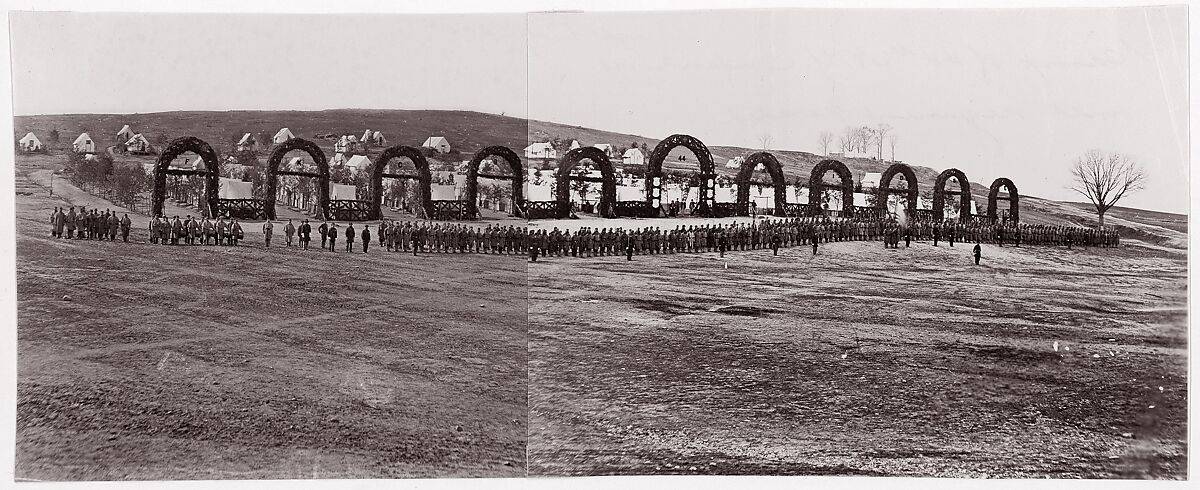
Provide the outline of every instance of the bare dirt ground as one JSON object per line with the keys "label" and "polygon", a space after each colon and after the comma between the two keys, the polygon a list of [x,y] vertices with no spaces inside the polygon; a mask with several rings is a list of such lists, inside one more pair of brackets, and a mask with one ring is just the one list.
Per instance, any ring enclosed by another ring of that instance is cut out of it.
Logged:
{"label": "bare dirt ground", "polygon": [[[1181,249],[1133,246],[1118,250],[984,247],[983,266],[972,266],[968,247],[915,243],[909,249],[885,250],[879,242],[850,242],[825,245],[814,258],[809,248],[728,253],[725,261],[712,254],[589,258],[544,258],[529,266],[530,373],[529,470],[532,475],[707,474],[903,475],[949,477],[1186,478],[1186,255]],[[609,225],[643,226],[651,220]]]}
{"label": "bare dirt ground", "polygon": [[247,228],[251,247],[168,247],[145,244],[145,218],[135,217],[133,244],[50,239],[47,219],[52,207],[69,203],[108,207],[68,186],[51,198],[19,161],[16,181],[18,349],[16,476],[21,479],[61,480],[284,478],[347,478],[524,475],[527,410],[527,296],[524,258],[474,255],[408,255],[373,249],[368,255],[285,249],[279,227],[274,247],[264,249],[254,227]]}

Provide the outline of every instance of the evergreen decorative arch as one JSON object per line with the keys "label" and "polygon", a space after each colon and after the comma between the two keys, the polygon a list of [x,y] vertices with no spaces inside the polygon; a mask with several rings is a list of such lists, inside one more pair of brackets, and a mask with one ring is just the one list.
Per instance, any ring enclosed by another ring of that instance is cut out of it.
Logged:
{"label": "evergreen decorative arch", "polygon": [[[822,209],[821,196],[823,189],[835,189],[841,191],[843,204],[843,213],[852,214],[853,206],[853,177],[849,169],[840,161],[829,159],[820,161],[813,169],[809,181],[809,204],[815,209]],[[827,171],[834,171],[842,183],[835,185],[823,183],[823,177]]]}
{"label": "evergreen decorative arch", "polygon": [[662,203],[662,193],[663,179],[662,165],[671,150],[677,147],[682,146],[693,152],[699,161],[700,171],[700,200],[697,210],[697,214],[704,216],[708,215],[715,202],[715,179],[716,175],[711,153],[701,141],[691,136],[680,134],[674,134],[659,142],[652,151],[645,173],[646,201],[651,209],[657,210]]}
{"label": "evergreen decorative arch", "polygon": [[743,161],[735,180],[737,187],[737,207],[739,214],[748,214],[750,185],[750,180],[757,165],[763,165],[772,179],[775,205],[774,212],[776,216],[785,216],[786,196],[787,183],[781,166],[777,159],[769,152],[756,152],[748,157]]}
{"label": "evergreen decorative arch", "polygon": [[[513,216],[520,217],[520,210],[519,205],[523,200],[524,172],[520,157],[509,148],[502,146],[491,146],[482,149],[474,155],[468,166],[467,180],[465,184],[465,196],[467,215],[474,218],[479,215],[477,203],[478,197],[478,178],[482,176],[479,172],[482,161],[486,158],[493,156],[501,157],[508,163],[511,169]],[[482,175],[486,178],[508,178],[507,176],[491,175]]]}
{"label": "evergreen decorative arch", "polygon": [[[382,181],[383,177],[412,179],[417,181],[419,203],[426,216],[433,216],[433,207],[431,195],[431,173],[428,161],[421,151],[412,147],[401,145],[395,145],[384,150],[376,159],[372,172],[372,179],[370,184],[371,208],[372,219],[378,219],[382,216],[381,209],[381,202],[383,194]],[[413,163],[417,173],[413,175],[385,172],[390,161],[402,157],[409,158]]]}
{"label": "evergreen decorative arch", "polygon": [[[972,194],[969,182],[963,172],[955,168],[951,168],[940,173],[936,179],[933,194],[933,208],[934,220],[939,222],[946,220],[944,211],[947,194],[960,196],[959,209],[959,220],[966,220],[970,218]],[[945,186],[951,176],[955,178],[959,186],[957,191],[945,191]]]}
{"label": "evergreen decorative arch", "polygon": [[1007,188],[1009,196],[1006,200],[1008,200],[1010,204],[1009,216],[1013,223],[1019,223],[1019,197],[1018,190],[1014,183],[1007,178],[998,178],[991,184],[988,200],[987,216],[990,221],[994,222],[998,219],[997,212],[997,205],[998,195],[1001,187]]}
{"label": "evergreen decorative arch", "polygon": [[[266,209],[269,219],[276,219],[275,204],[278,181],[278,176],[285,175],[314,178],[318,179],[317,191],[319,207],[321,211],[321,219],[330,219],[329,198],[330,171],[327,159],[321,148],[311,141],[299,138],[292,138],[276,146],[270,155],[267,162],[268,167],[264,195],[267,201]],[[287,153],[295,150],[303,151],[308,154],[313,160],[317,168],[317,173],[300,171],[279,170],[279,167]]]}
{"label": "evergreen decorative arch", "polygon": [[[209,144],[196,137],[187,136],[173,140],[162,151],[155,165],[154,180],[154,186],[152,192],[152,215],[157,216],[162,215],[166,194],[166,175],[205,175],[205,199],[210,215],[219,208],[219,188],[220,162],[216,153]],[[170,164],[180,155],[189,151],[197,154],[204,163],[204,168],[192,170],[170,168]]]}
{"label": "evergreen decorative arch", "polygon": [[[878,195],[876,207],[881,210],[886,209],[889,194],[904,194],[907,200],[905,209],[907,216],[911,217],[915,215],[917,207],[917,200],[919,195],[916,175],[908,165],[901,163],[896,163],[889,166],[881,176],[877,191]],[[898,174],[904,176],[907,184],[907,189],[891,189],[891,181]]]}
{"label": "evergreen decorative arch", "polygon": [[604,151],[594,147],[581,147],[570,151],[560,158],[558,168],[556,172],[556,184],[555,191],[558,204],[558,218],[567,218],[570,214],[570,172],[582,159],[590,159],[599,166],[602,176],[599,215],[606,218],[614,217],[613,207],[616,200],[616,193],[615,170],[610,160]]}

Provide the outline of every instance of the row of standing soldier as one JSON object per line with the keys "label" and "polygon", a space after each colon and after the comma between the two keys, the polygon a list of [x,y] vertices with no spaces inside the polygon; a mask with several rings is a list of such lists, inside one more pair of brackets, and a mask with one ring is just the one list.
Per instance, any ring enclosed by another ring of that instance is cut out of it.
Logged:
{"label": "row of standing soldier", "polygon": [[124,214],[122,218],[117,218],[117,213],[110,210],[100,213],[95,209],[89,210],[81,206],[78,214],[72,205],[67,212],[62,207],[55,207],[50,217],[51,231],[51,236],[57,238],[97,240],[106,240],[115,241],[119,233],[123,241],[127,242],[131,224],[128,214]]}

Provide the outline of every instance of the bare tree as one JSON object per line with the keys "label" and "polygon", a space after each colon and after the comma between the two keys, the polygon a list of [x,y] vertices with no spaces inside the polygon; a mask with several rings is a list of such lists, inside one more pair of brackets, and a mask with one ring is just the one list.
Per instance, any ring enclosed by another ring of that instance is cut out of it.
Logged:
{"label": "bare tree", "polygon": [[891,161],[894,162],[896,161],[895,156],[895,151],[896,143],[898,139],[898,135],[892,134],[888,138],[888,142],[890,147],[891,155]]}
{"label": "bare tree", "polygon": [[848,153],[856,151],[859,147],[859,142],[861,138],[861,134],[858,128],[852,127],[848,127],[843,131],[843,135],[838,139],[841,144],[843,152]]}
{"label": "bare tree", "polygon": [[1088,151],[1075,162],[1072,172],[1075,182],[1071,189],[1087,197],[1097,209],[1099,226],[1104,227],[1104,214],[1127,193],[1142,189],[1145,177],[1144,169],[1129,157],[1118,153],[1105,154],[1099,150],[1094,149]]}
{"label": "bare tree", "polygon": [[875,139],[875,133],[874,129],[867,126],[864,126],[856,130],[857,134],[858,149],[859,153],[867,154]]}
{"label": "bare tree", "polygon": [[877,160],[883,160],[882,155],[885,142],[892,129],[890,125],[883,123],[879,123],[873,132],[876,140],[877,156]]}
{"label": "bare tree", "polygon": [[759,135],[759,141],[763,150],[769,150],[771,145],[773,141],[773,137],[769,132]]}
{"label": "bare tree", "polygon": [[819,136],[818,141],[821,147],[822,151],[822,155],[828,155],[828,149],[830,145],[833,141],[834,137],[833,133],[826,131],[822,131]]}

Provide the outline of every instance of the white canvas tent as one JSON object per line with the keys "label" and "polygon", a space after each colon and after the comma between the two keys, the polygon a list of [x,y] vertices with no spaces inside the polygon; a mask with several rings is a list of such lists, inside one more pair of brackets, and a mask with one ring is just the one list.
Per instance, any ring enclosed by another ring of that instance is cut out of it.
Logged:
{"label": "white canvas tent", "polygon": [[303,157],[294,157],[288,160],[287,167],[293,169],[300,169],[305,166]]}
{"label": "white canvas tent", "polygon": [[422,145],[421,147],[432,148],[441,153],[446,153],[450,151],[450,145],[445,137],[439,136],[429,136]]}
{"label": "white canvas tent", "polygon": [[371,143],[377,146],[385,146],[387,143],[387,141],[383,134],[379,131],[374,131],[370,137]]}
{"label": "white canvas tent", "polygon": [[372,138],[372,131],[368,128],[363,134],[363,135],[360,139],[364,144],[369,143],[371,142]]}
{"label": "white canvas tent", "polygon": [[524,148],[525,158],[530,159],[553,159],[558,158],[557,152],[550,143],[543,142],[541,143],[534,143]]}
{"label": "white canvas tent", "polygon": [[869,189],[877,189],[880,183],[882,173],[868,172],[865,173],[860,181],[861,186],[864,190]]}
{"label": "white canvas tent", "polygon": [[134,137],[137,133],[134,132],[128,124],[125,124],[116,134],[117,141],[121,142],[125,142]]}
{"label": "white canvas tent", "polygon": [[237,146],[237,151],[251,151],[257,149],[258,144],[254,136],[250,133],[245,133],[242,138],[238,141]]}
{"label": "white canvas tent", "polygon": [[329,159],[328,163],[330,166],[341,165],[345,165],[347,161],[346,157],[341,153],[335,153],[334,156]]}
{"label": "white canvas tent", "polygon": [[134,153],[147,153],[151,150],[151,146],[147,139],[142,134],[138,133],[133,136],[124,143],[127,151]]}
{"label": "white canvas tent", "polygon": [[284,127],[276,133],[273,139],[273,144],[280,144],[285,142],[296,137],[293,134],[288,128]]}
{"label": "white canvas tent", "polygon": [[728,168],[740,168],[744,161],[744,157],[739,157],[732,158],[726,162],[725,167]]}
{"label": "white canvas tent", "polygon": [[329,198],[332,200],[357,200],[357,189],[354,185],[331,183],[329,185]]}
{"label": "white canvas tent", "polygon": [[622,155],[623,165],[644,165],[645,161],[645,157],[640,149],[630,148]]}
{"label": "white canvas tent", "polygon": [[355,155],[346,160],[345,166],[353,172],[368,170],[372,167],[372,161],[367,156],[361,155]]}
{"label": "white canvas tent", "polygon": [[253,184],[250,182],[245,182],[236,179],[220,177],[218,196],[221,199],[253,199]]}
{"label": "white canvas tent", "polygon": [[89,134],[85,132],[79,135],[73,142],[73,148],[75,152],[84,153],[93,153],[95,150],[95,145]]}
{"label": "white canvas tent", "polygon": [[29,132],[19,140],[19,146],[22,151],[28,152],[41,150],[43,146],[39,139],[35,136],[33,132]]}
{"label": "white canvas tent", "polygon": [[569,148],[569,150],[574,150],[580,148],[581,146],[577,140],[573,140]]}

